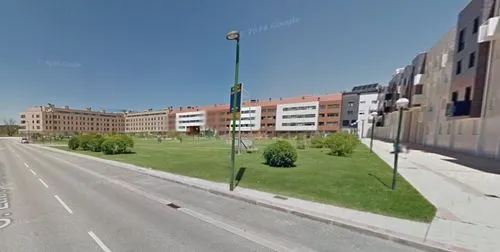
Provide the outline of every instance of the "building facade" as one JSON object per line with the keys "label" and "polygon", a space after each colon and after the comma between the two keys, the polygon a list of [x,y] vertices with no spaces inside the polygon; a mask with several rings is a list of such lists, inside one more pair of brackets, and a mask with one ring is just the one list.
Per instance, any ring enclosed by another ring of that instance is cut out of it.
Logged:
{"label": "building facade", "polygon": [[168,131],[168,116],[169,112],[168,109],[164,110],[156,111],[151,110],[153,109],[149,109],[143,112],[127,113],[125,115],[125,133],[164,133]]}
{"label": "building facade", "polygon": [[73,134],[77,132],[80,133],[102,133],[125,132],[125,115],[122,113],[108,113],[104,111],[94,111],[90,108],[83,110],[75,109],[71,109],[67,106],[60,108],[53,106],[40,106],[28,109],[27,111],[20,114],[20,131],[26,133],[53,134]]}

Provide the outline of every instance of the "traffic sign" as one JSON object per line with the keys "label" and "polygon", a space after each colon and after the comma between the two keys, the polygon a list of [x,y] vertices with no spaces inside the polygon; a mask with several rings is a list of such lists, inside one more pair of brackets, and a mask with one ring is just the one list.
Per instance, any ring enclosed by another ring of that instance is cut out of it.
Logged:
{"label": "traffic sign", "polygon": [[[241,106],[241,96],[242,84],[240,83],[236,85],[236,91],[234,86],[231,88],[230,105],[230,112],[237,111],[235,112],[240,112]],[[236,98],[236,100],[235,104],[234,102],[234,98]],[[236,93],[236,97],[235,96],[235,91]]]}

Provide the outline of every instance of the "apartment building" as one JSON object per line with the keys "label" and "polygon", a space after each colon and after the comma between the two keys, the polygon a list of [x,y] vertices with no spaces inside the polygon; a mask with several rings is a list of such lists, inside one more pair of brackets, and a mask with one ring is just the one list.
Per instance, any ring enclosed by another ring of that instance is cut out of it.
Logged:
{"label": "apartment building", "polygon": [[[327,133],[337,132],[339,129],[341,102],[342,97],[339,93],[334,95],[304,96],[293,98],[287,98],[260,100],[252,100],[242,103],[242,107],[238,118],[235,125],[236,132],[240,131],[243,136],[251,135],[260,137],[269,136],[304,134],[312,134],[316,132]],[[229,134],[232,126],[232,115],[229,111],[229,104],[218,105],[197,107],[196,106],[182,107],[170,110],[169,118],[175,119],[175,123],[169,120],[169,129],[174,129],[179,132],[185,132],[188,134],[192,134],[209,129],[221,135]]]}
{"label": "apartment building", "polygon": [[166,133],[168,130],[168,118],[169,110],[167,109],[157,111],[153,111],[153,109],[149,109],[143,112],[133,112],[125,114],[125,132],[128,133]]}
{"label": "apartment building", "polygon": [[349,92],[344,92],[342,95],[342,103],[343,103],[341,116],[342,124],[342,129],[346,131],[354,131],[361,137],[367,137],[367,132],[372,122],[371,113],[377,111],[379,107],[379,94],[382,88],[378,83],[365,85],[356,86]]}
{"label": "apartment building", "polygon": [[76,109],[71,109],[67,106],[60,108],[53,106],[39,106],[31,108],[20,114],[20,131],[27,133],[54,134],[70,134],[78,132],[81,133],[100,133],[121,132],[125,132],[125,117],[123,113],[108,113],[105,111],[93,111],[90,107],[84,110]]}

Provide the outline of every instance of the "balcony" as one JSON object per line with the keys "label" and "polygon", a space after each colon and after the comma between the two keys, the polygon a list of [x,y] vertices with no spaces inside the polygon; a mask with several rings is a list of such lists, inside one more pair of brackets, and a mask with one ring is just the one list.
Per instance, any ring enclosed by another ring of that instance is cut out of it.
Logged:
{"label": "balcony", "polygon": [[413,84],[416,85],[423,84],[423,76],[425,75],[421,74],[418,74],[414,76]]}
{"label": "balcony", "polygon": [[481,43],[500,39],[500,24],[499,26],[500,17],[496,16],[496,17],[489,18],[488,20],[479,27],[478,38],[478,43]]}
{"label": "balcony", "polygon": [[456,101],[452,103],[448,103],[446,107],[446,116],[453,117],[464,116],[468,116],[470,115],[471,101]]}

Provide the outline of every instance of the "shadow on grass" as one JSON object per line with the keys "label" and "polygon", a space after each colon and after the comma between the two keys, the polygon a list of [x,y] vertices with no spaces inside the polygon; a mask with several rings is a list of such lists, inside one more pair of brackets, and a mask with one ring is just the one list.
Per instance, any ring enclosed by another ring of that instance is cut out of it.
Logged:
{"label": "shadow on grass", "polygon": [[293,168],[297,167],[296,164],[294,164],[291,166],[284,166],[280,167],[276,166],[272,166],[267,163],[265,161],[260,164],[262,164],[270,168],[284,169]]}
{"label": "shadow on grass", "polygon": [[368,174],[368,175],[374,178],[387,188],[391,189],[390,188],[392,187],[387,184],[377,176],[371,173]]}
{"label": "shadow on grass", "polygon": [[235,178],[236,182],[235,187],[237,187],[242,179],[243,179],[244,174],[247,168],[243,167],[241,167],[238,171]]}

